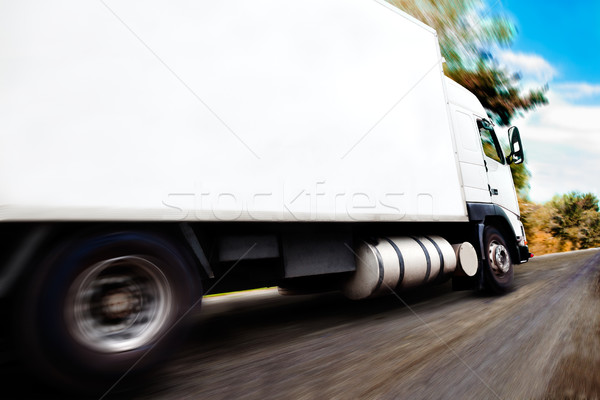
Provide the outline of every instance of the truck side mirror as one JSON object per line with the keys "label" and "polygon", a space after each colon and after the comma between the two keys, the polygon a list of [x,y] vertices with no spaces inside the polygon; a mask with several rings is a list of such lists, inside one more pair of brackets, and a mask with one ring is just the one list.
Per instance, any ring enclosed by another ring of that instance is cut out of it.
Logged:
{"label": "truck side mirror", "polygon": [[508,130],[508,134],[511,152],[507,159],[508,164],[514,163],[515,164],[519,164],[523,163],[524,159],[524,153],[519,131],[517,127],[513,126]]}

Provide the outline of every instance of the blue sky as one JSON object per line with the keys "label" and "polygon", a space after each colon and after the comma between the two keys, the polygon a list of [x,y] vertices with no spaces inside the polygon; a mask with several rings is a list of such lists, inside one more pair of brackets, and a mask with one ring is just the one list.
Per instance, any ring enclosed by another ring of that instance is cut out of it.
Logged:
{"label": "blue sky", "polygon": [[542,202],[549,200],[553,195],[575,190],[595,193],[600,199],[600,1],[576,1],[568,3],[559,1],[487,0],[493,14],[508,15],[519,29],[515,42],[509,48],[498,51],[496,56],[500,63],[513,71],[521,71],[524,87],[538,87],[548,83],[550,104],[513,121],[521,130],[529,166],[532,173],[530,198],[535,201]]}
{"label": "blue sky", "polygon": [[544,1],[502,0],[503,9],[516,20],[518,28],[518,34],[512,48],[517,51],[532,52],[538,53],[555,66],[560,71],[555,81],[595,81],[600,84],[600,4],[599,0],[587,1],[578,0],[573,2],[555,1]]}

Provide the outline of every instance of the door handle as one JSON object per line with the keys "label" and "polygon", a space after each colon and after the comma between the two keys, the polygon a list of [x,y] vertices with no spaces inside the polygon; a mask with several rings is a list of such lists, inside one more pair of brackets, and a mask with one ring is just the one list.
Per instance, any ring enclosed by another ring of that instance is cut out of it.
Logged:
{"label": "door handle", "polygon": [[490,188],[490,194],[493,195],[498,195],[499,191],[498,193],[498,189],[492,188]]}

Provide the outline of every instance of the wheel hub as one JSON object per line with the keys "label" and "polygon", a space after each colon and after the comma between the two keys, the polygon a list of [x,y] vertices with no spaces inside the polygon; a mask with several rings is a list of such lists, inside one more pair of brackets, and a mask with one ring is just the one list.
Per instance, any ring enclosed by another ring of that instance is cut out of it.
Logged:
{"label": "wheel hub", "polygon": [[69,299],[65,306],[65,315],[69,330],[75,339],[85,346],[101,352],[118,352],[130,350],[146,345],[154,340],[164,329],[173,307],[173,295],[166,277],[155,263],[140,256],[124,256],[99,262],[85,269],[74,282],[70,289]]}
{"label": "wheel hub", "polygon": [[108,292],[101,300],[102,307],[101,308],[105,317],[109,319],[122,319],[134,313],[139,300],[134,297],[130,291],[126,290],[114,290]]}
{"label": "wheel hub", "polygon": [[489,255],[491,262],[492,268],[497,272],[503,274],[508,272],[510,268],[511,264],[510,258],[507,249],[501,244],[495,241],[490,242]]}

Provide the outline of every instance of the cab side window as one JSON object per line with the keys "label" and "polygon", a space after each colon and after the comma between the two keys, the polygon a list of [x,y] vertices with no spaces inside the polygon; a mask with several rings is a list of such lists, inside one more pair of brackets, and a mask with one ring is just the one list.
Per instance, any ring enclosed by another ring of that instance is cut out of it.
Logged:
{"label": "cab side window", "polygon": [[506,161],[502,151],[499,143],[492,126],[484,120],[477,120],[477,124],[481,139],[484,153],[486,156],[502,164]]}

